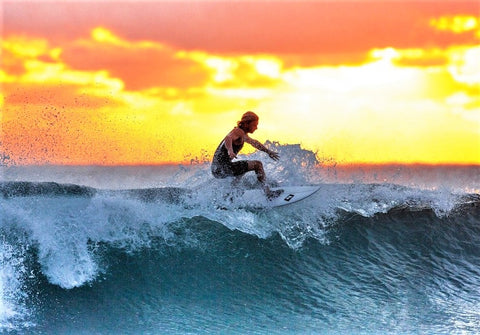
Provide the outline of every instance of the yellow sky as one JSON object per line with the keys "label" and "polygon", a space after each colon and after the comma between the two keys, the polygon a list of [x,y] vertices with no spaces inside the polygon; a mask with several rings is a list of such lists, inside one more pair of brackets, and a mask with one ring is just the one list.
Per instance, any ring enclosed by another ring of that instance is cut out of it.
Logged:
{"label": "yellow sky", "polygon": [[[148,30],[148,23],[172,19],[165,17],[163,2],[152,2],[156,6],[148,13],[155,21],[141,20],[134,15],[136,8],[122,12],[123,22],[137,25],[130,29],[99,15],[97,20],[82,12],[82,4],[65,4],[47,19],[37,17],[49,2],[4,4],[5,27],[2,40],[2,66],[0,80],[2,84],[1,145],[4,164],[161,164],[161,163],[184,162],[195,158],[210,158],[216,146],[246,110],[253,110],[261,117],[258,132],[251,136],[261,141],[274,140],[284,144],[302,143],[302,147],[317,152],[319,158],[340,163],[451,163],[451,164],[480,164],[480,20],[474,13],[474,1],[460,8],[449,1],[443,10],[418,1],[419,6],[401,10],[412,15],[411,21],[401,21],[390,27],[391,17],[385,17],[391,8],[384,4],[384,12],[358,1],[358,12],[345,15],[346,34],[334,22],[317,23],[314,10],[296,6],[294,2],[270,2],[271,26],[266,19],[256,21],[257,26],[239,28],[232,22],[232,27],[225,23],[224,30],[213,29],[197,32],[195,26],[182,25],[182,17],[169,35],[161,36],[161,32]],[[216,7],[228,6],[223,2],[184,2],[169,11],[198,11],[196,19],[208,26],[204,5],[211,13]],[[274,21],[298,8],[294,19],[299,25],[304,15],[305,26],[290,37],[290,27],[272,28]],[[352,26],[379,19],[355,38],[358,29]],[[110,7],[98,4],[100,13],[123,5],[109,1]],[[218,8],[218,18],[229,17],[225,8]],[[328,17],[343,18],[340,7]],[[271,39],[258,45],[250,41],[256,39]],[[265,26],[269,36],[256,35]],[[70,17],[70,26],[60,25]],[[239,8],[253,14],[254,9]],[[390,6],[398,6],[397,2],[388,2]],[[377,34],[375,28],[386,28]],[[83,6],[95,6],[95,3],[84,4]],[[345,2],[345,6],[352,6],[352,2]]]}

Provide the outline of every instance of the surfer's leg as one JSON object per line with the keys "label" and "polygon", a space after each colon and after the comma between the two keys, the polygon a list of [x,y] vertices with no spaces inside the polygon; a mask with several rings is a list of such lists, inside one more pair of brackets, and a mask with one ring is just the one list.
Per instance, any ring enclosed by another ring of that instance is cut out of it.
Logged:
{"label": "surfer's leg", "polygon": [[249,171],[248,161],[244,160],[240,160],[242,161],[238,161],[231,163],[230,168],[231,172],[231,176],[234,177],[232,184],[233,187],[237,187],[239,184],[241,179],[245,173]]}
{"label": "surfer's leg", "polygon": [[258,181],[260,182],[264,191],[267,196],[268,196],[273,193],[272,192],[269,187],[266,183],[266,175],[264,171],[262,162],[257,160],[253,160],[255,161],[249,161],[249,169],[255,171]]}
{"label": "surfer's leg", "polygon": [[278,197],[283,191],[284,190],[280,190],[272,191],[266,183],[266,175],[264,171],[262,162],[256,160],[254,161],[248,161],[248,164],[249,170],[254,170],[257,176],[258,181],[260,182],[265,193],[268,198],[271,199]]}
{"label": "surfer's leg", "polygon": [[248,161],[248,170],[251,171],[255,171],[258,181],[263,185],[264,185],[266,180],[266,176],[264,171],[262,162],[258,161],[259,160],[256,160],[252,161]]}

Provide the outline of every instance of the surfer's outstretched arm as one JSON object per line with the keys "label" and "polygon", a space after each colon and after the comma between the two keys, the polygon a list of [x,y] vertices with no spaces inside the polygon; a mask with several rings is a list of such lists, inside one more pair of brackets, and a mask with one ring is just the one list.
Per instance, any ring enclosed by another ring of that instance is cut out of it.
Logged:
{"label": "surfer's outstretched arm", "polygon": [[262,144],[259,141],[249,137],[250,136],[246,135],[244,137],[245,142],[249,143],[251,145],[255,148],[268,154],[270,158],[271,158],[276,161],[280,160],[279,159],[279,157],[278,153],[268,149]]}

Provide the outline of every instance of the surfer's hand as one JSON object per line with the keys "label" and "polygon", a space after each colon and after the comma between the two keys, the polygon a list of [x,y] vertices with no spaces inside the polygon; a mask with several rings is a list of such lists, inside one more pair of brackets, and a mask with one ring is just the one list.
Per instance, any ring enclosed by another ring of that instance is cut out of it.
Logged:
{"label": "surfer's hand", "polygon": [[267,152],[270,158],[276,161],[280,160],[279,159],[279,154],[273,151],[270,150]]}
{"label": "surfer's hand", "polygon": [[236,154],[234,152],[230,152],[229,155],[230,159],[232,159],[236,158]]}

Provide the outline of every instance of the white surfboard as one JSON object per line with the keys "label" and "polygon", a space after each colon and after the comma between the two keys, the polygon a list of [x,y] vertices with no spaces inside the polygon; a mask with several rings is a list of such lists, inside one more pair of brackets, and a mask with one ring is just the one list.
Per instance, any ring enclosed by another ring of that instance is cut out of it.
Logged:
{"label": "white surfboard", "polygon": [[320,186],[287,186],[285,187],[271,188],[272,191],[281,189],[284,191],[279,196],[273,199],[269,200],[266,196],[263,190],[259,189],[253,189],[245,191],[240,198],[243,206],[244,205],[247,207],[258,208],[262,208],[277,207],[286,205],[294,203],[304,199],[310,196],[319,190]]}

